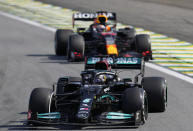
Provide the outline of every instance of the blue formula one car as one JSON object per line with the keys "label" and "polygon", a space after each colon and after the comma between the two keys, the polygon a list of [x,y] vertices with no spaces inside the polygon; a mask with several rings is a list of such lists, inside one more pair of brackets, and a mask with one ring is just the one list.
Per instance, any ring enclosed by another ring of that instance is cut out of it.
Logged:
{"label": "blue formula one car", "polygon": [[[144,72],[145,62],[143,57],[115,57],[97,56],[95,57],[88,57],[85,62],[85,70],[81,72],[81,77],[74,77],[68,76],[59,78],[57,84],[53,85],[53,89],[45,88],[35,88],[31,93],[29,102],[28,119],[28,124],[32,125],[47,124],[63,124],[84,126],[93,125],[107,125],[116,126],[120,125],[137,127],[145,123],[148,118],[148,112],[163,112],[166,110],[167,102],[167,87],[166,80],[161,77],[144,77]],[[120,78],[117,69],[135,69],[139,70],[139,74],[135,75],[133,80],[130,78]]]}
{"label": "blue formula one car", "polygon": [[[55,36],[55,52],[57,56],[66,56],[67,60],[72,62],[73,61],[82,61],[85,57],[89,56],[102,55],[106,55],[127,56],[131,52],[135,51],[137,53],[141,53],[143,52],[150,57],[146,60],[152,59],[152,54],[150,36],[146,34],[136,34],[136,29],[130,26],[123,28],[117,28],[117,22],[116,13],[112,12],[97,12],[95,13],[74,13],[72,17],[73,19],[73,26],[77,27],[77,30],[61,29],[57,29]],[[75,24],[75,21],[79,21],[79,24]],[[87,22],[93,22],[92,24]]]}

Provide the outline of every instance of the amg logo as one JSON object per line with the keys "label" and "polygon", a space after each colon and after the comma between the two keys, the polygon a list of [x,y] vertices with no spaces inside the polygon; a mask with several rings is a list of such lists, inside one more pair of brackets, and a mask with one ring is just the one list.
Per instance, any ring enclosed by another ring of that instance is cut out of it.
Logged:
{"label": "amg logo", "polygon": [[75,13],[74,16],[75,20],[76,19],[80,18],[87,19],[97,18],[98,15],[104,15],[108,18],[113,18],[114,17],[113,13]]}

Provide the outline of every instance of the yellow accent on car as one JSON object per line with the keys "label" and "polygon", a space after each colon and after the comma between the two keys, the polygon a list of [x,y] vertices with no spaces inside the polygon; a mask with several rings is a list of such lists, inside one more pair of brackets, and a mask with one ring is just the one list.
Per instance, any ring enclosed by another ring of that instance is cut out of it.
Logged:
{"label": "yellow accent on car", "polygon": [[107,50],[107,54],[110,55],[118,55],[118,53],[117,48],[115,44],[111,44],[113,45],[106,45]]}

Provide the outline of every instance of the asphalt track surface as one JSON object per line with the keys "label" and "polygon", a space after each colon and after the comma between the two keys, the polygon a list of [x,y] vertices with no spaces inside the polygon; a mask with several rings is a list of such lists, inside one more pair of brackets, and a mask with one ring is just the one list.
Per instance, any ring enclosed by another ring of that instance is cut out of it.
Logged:
{"label": "asphalt track surface", "polygon": [[94,11],[103,10],[112,11],[116,12],[118,17],[118,21],[123,23],[132,25],[137,27],[141,27],[148,30],[163,34],[167,34],[170,37],[179,38],[179,39],[187,41],[193,43],[193,36],[192,38],[193,30],[193,4],[192,0],[37,0],[40,1],[45,2],[56,5],[80,11]]}
{"label": "asphalt track surface", "polygon": [[[69,130],[74,128],[69,126],[65,127],[58,127],[54,128],[50,127],[39,127],[37,128],[24,126],[29,97],[31,90],[36,87],[51,87],[52,83],[56,81],[58,77],[65,75],[77,76],[83,68],[83,64],[73,64],[65,63],[62,57],[56,57],[53,50],[54,36],[53,32],[43,29],[8,18],[4,16],[0,15],[0,87],[0,130],[46,130],[65,129]],[[146,124],[137,129],[130,129],[129,130],[152,131],[192,131],[193,127],[192,123],[193,119],[193,100],[192,96],[193,88],[192,84],[150,68],[146,68],[146,76],[164,76],[168,82],[168,107],[165,113],[149,113],[149,119]],[[88,2],[86,5],[86,0],[79,0],[82,5],[75,2],[75,0],[71,0],[66,6],[70,8],[76,3],[75,8],[89,10],[87,7],[92,8]],[[167,31],[161,33],[169,33],[173,36],[177,35],[173,27],[164,22],[163,26],[168,27]],[[189,33],[184,33],[181,37],[186,40],[193,39]],[[126,23],[135,20],[131,20],[127,17],[125,18],[121,18],[124,14],[121,13],[120,20]],[[122,129],[99,129],[91,128],[95,130],[128,130],[124,128]],[[162,29],[153,27],[157,25],[149,25],[149,29],[154,30]],[[116,4],[108,5],[108,8],[114,8]],[[191,28],[187,28],[187,32],[191,32]],[[95,2],[91,5],[98,6]],[[117,7],[121,1],[117,1]],[[181,8],[174,8],[177,10],[181,10]],[[76,5],[84,6],[80,8]],[[189,9],[189,15],[191,15],[191,11]],[[165,5],[157,5],[161,6],[165,7]],[[156,14],[154,19],[158,17]],[[139,26],[140,24],[133,22]],[[126,76],[126,72],[122,75]],[[148,25],[145,21],[144,24]],[[122,8],[122,9],[124,13],[124,8]],[[183,10],[188,12],[186,9]],[[172,8],[171,6],[168,10]],[[167,17],[169,18],[169,13]],[[184,26],[189,26],[185,24]],[[104,4],[100,7],[104,6]]]}

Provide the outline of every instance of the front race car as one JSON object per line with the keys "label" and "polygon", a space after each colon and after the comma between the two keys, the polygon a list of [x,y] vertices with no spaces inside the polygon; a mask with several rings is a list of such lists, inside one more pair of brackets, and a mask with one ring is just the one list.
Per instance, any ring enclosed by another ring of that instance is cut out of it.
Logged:
{"label": "front race car", "polygon": [[[144,124],[147,119],[148,113],[148,104],[147,95],[145,91],[140,84],[137,83],[137,81],[132,82],[132,79],[128,78],[121,79],[116,71],[111,70],[114,68],[118,68],[139,69],[141,73],[135,76],[137,78],[138,76],[143,74],[143,70],[144,62],[142,58],[129,58],[124,59],[124,57],[120,58],[111,58],[106,61],[105,58],[99,57],[91,57],[86,60],[85,66],[85,70],[81,72],[81,77],[63,77],[59,78],[57,84],[53,86],[53,89],[45,88],[35,88],[32,92],[30,97],[28,115],[28,124],[36,125],[43,124],[61,124],[85,126],[88,125],[107,125],[116,126],[120,125],[129,126],[134,126],[138,127],[142,124]],[[111,66],[112,68],[107,68]],[[94,69],[90,69],[94,67]]]}

